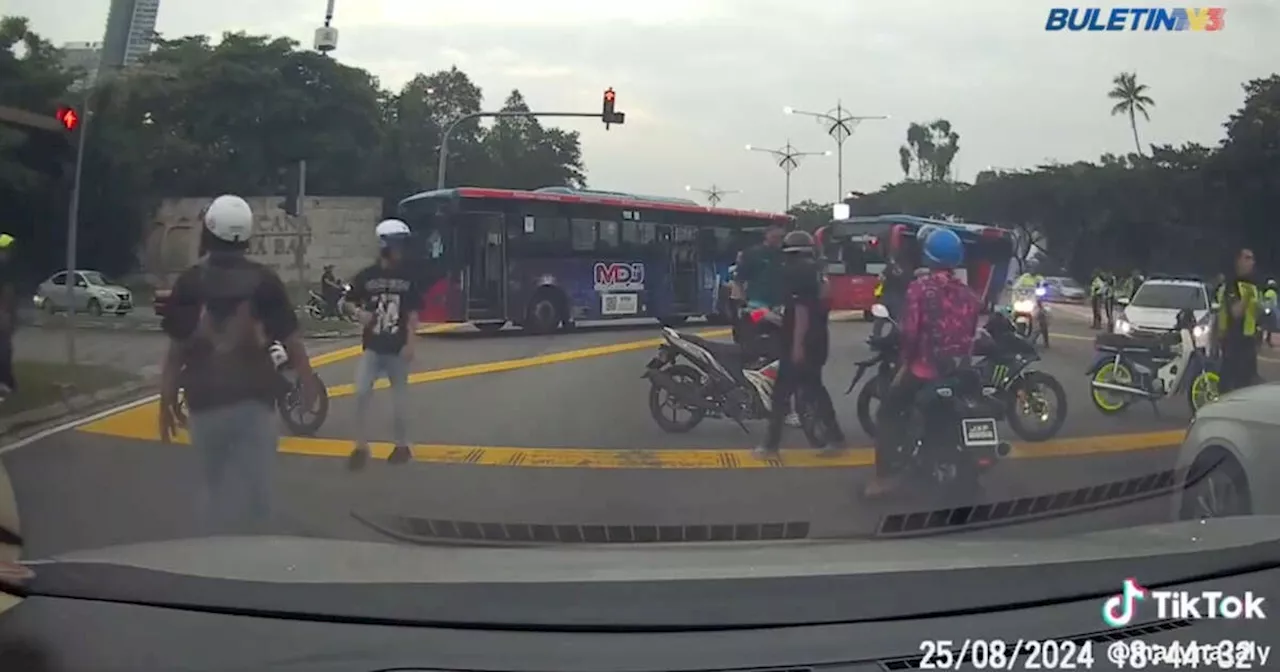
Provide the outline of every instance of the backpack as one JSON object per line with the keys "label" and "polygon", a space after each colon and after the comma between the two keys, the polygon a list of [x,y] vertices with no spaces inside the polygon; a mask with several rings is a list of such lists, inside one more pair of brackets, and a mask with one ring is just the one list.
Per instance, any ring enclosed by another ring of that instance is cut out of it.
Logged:
{"label": "backpack", "polygon": [[256,268],[242,264],[216,265],[208,258],[199,264],[199,282],[202,300],[196,331],[197,337],[209,344],[212,355],[221,356],[245,351],[264,352],[268,343],[262,323],[254,313],[253,299],[262,280]]}

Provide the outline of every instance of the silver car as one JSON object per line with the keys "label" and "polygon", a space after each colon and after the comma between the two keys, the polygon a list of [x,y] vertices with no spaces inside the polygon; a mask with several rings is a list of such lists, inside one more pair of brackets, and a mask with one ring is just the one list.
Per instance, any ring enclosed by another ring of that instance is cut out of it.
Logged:
{"label": "silver car", "polygon": [[1232,392],[1199,410],[1188,429],[1178,456],[1178,473],[1185,474],[1184,487],[1174,503],[1174,518],[1185,519],[1280,513],[1280,491],[1274,487],[1280,477],[1280,456],[1276,449],[1280,442],[1280,383],[1267,383]]}
{"label": "silver car", "polygon": [[[111,282],[98,271],[86,270],[78,270],[73,273],[74,281],[72,296],[76,312],[86,312],[94,316],[109,313],[121,315],[129,313],[133,308],[133,297],[131,291],[126,288]],[[39,285],[34,300],[37,307],[49,312],[66,311],[68,307],[67,279],[69,275],[66,271],[55,274]]]}

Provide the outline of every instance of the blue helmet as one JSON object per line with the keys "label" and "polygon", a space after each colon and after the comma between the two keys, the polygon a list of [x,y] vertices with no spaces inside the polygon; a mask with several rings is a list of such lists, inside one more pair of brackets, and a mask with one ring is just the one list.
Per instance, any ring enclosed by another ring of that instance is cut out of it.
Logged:
{"label": "blue helmet", "polygon": [[923,256],[928,265],[933,268],[951,269],[961,265],[964,260],[964,245],[958,235],[952,230],[940,227],[928,232],[923,242]]}

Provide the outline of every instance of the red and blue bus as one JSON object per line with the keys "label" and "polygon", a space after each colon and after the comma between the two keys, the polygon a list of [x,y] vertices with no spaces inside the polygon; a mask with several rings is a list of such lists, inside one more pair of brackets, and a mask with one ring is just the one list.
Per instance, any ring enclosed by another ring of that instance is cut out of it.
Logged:
{"label": "red and blue bus", "polygon": [[870,307],[876,300],[874,290],[889,254],[897,254],[911,269],[921,266],[918,239],[919,231],[932,226],[948,228],[958,233],[966,248],[965,266],[957,271],[983,298],[988,306],[998,300],[1015,253],[1014,239],[1010,231],[994,226],[895,214],[871,216],[860,216],[836,220],[820,229],[817,236],[826,262],[834,310],[860,310],[869,315]]}
{"label": "red and blue bus", "polygon": [[546,333],[577,321],[647,317],[673,324],[695,316],[718,316],[728,272],[738,252],[760,240],[760,232],[771,223],[790,224],[787,215],[701,206],[694,201],[552,187],[531,191],[462,187],[421,193],[401,200],[398,214],[414,232],[416,257],[437,278],[424,296],[421,317],[425,322],[469,322],[484,330],[497,330],[509,322],[535,332]]}

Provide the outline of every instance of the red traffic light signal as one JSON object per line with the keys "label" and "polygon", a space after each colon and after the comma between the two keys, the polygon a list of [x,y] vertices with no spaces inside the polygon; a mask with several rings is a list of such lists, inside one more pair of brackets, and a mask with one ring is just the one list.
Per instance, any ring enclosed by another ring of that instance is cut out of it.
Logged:
{"label": "red traffic light signal", "polygon": [[60,106],[57,110],[55,116],[59,123],[68,131],[74,131],[79,125],[81,119],[79,114],[74,108],[67,106]]}
{"label": "red traffic light signal", "polygon": [[615,111],[616,92],[610,87],[604,91],[601,118],[605,125],[606,131],[613,124],[620,124],[624,123],[625,115]]}
{"label": "red traffic light signal", "polygon": [[611,87],[604,92],[604,101],[607,103],[613,103],[617,95]]}

